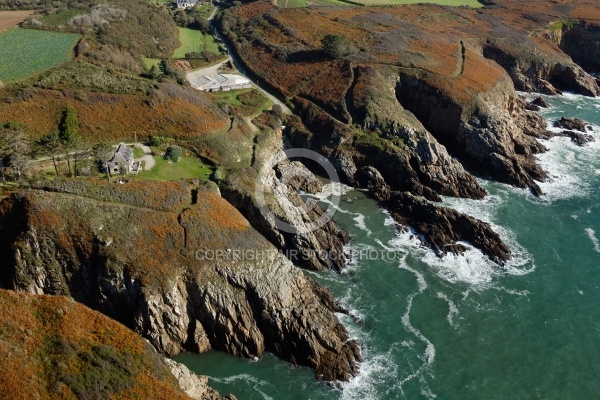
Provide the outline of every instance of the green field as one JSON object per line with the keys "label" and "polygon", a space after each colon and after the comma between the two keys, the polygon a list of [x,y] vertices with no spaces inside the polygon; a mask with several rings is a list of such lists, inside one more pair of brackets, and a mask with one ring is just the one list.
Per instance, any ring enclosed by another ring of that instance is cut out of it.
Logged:
{"label": "green field", "polygon": [[169,161],[160,156],[155,156],[156,165],[149,171],[143,171],[138,175],[140,178],[160,180],[192,179],[197,178],[203,180],[209,180],[213,172],[213,167],[205,164],[198,158],[182,157],[177,163],[169,163]]}
{"label": "green field", "polygon": [[159,66],[161,61],[160,59],[150,58],[143,58],[143,62],[145,67],[148,69],[152,68],[152,66],[156,65],[157,67]]}
{"label": "green field", "polygon": [[0,52],[2,59],[0,63],[0,81],[11,82],[48,69],[72,59],[73,49],[80,35],[15,28],[0,34]]}
{"label": "green field", "polygon": [[206,49],[209,52],[216,54],[220,54],[221,52],[219,46],[212,35],[206,35],[201,32],[202,31],[179,27],[179,39],[181,43],[181,46],[175,50],[173,58],[184,58],[186,53],[195,52],[200,52]]}

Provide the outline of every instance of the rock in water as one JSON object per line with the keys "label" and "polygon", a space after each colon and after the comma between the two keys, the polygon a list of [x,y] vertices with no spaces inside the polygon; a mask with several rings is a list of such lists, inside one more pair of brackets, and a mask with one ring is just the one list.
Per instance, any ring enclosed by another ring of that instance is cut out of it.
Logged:
{"label": "rock in water", "polygon": [[553,125],[556,127],[562,128],[566,130],[573,130],[582,132],[586,132],[587,130],[591,130],[591,126],[587,123],[581,119],[573,118],[561,117],[561,120],[555,121]]}
{"label": "rock in water", "polygon": [[459,254],[465,251],[466,247],[458,243],[459,241],[468,242],[479,249],[493,261],[502,265],[510,258],[510,251],[498,234],[494,232],[489,224],[447,207],[440,207],[424,199],[405,192],[393,192],[389,200],[384,203],[398,223],[413,227],[424,236],[425,240],[440,257],[449,251]]}
{"label": "rock in water", "polygon": [[542,108],[549,108],[550,106],[547,102],[543,97],[537,97],[529,103]]}
{"label": "rock in water", "polygon": [[562,136],[569,137],[573,143],[579,146],[584,146],[588,143],[593,142],[595,141],[594,137],[591,135],[579,132],[564,130],[557,136]]}

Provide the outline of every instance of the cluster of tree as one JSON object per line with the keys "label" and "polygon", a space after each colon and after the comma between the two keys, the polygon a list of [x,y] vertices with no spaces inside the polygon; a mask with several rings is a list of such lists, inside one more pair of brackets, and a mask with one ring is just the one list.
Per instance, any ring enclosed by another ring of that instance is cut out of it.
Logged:
{"label": "cluster of tree", "polygon": [[210,33],[210,26],[205,14],[200,11],[198,7],[193,7],[185,10],[180,9],[174,10],[172,14],[173,19],[178,26],[183,27],[199,30],[205,33]]}
{"label": "cluster of tree", "polygon": [[338,34],[328,34],[322,39],[321,43],[323,47],[323,51],[330,57],[335,59],[339,59],[350,60],[357,52],[356,48],[345,36]]}
{"label": "cluster of tree", "polygon": [[4,185],[10,172],[14,180],[19,181],[26,171],[31,154],[29,142],[26,133],[26,129],[24,125],[11,122],[6,122],[0,125],[0,176]]}
{"label": "cluster of tree", "polygon": [[77,162],[89,156],[86,150],[82,150],[83,145],[79,131],[77,112],[71,108],[66,108],[63,112],[58,130],[45,135],[36,141],[37,150],[43,154],[47,154],[52,159],[56,175],[59,175],[57,160],[59,156],[66,160],[68,175],[71,176],[74,172],[71,167],[71,160],[73,160],[74,171],[77,171]]}

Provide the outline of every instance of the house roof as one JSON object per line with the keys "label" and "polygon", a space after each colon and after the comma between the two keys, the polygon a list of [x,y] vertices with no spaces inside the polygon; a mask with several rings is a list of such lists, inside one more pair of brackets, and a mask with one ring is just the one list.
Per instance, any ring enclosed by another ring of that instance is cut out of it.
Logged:
{"label": "house roof", "polygon": [[217,90],[221,88],[238,85],[243,85],[251,83],[249,79],[239,75],[231,74],[219,74],[213,77],[203,76],[192,82],[192,86],[197,89],[204,90]]}
{"label": "house roof", "polygon": [[125,143],[120,143],[111,161],[116,161],[121,159],[128,164],[129,164],[134,161],[132,160],[134,159],[133,152],[130,148],[125,145]]}

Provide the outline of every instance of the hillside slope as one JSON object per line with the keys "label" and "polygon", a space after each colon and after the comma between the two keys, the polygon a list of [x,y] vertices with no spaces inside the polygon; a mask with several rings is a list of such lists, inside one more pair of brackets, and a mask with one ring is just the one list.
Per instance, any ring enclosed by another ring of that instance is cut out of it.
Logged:
{"label": "hillside slope", "polygon": [[[162,399],[190,399],[181,389],[172,373],[180,368],[159,355],[149,343],[122,325],[66,297],[43,296],[0,290],[0,311],[3,316],[0,326],[0,398],[13,399],[33,398],[40,399],[110,398],[119,399],[141,398]],[[197,378],[194,398],[216,400],[221,398],[215,391],[207,387],[205,382]]]}
{"label": "hillside slope", "polygon": [[315,368],[318,377],[327,380],[347,380],[357,373],[360,353],[356,342],[350,338],[334,313],[343,311],[326,289],[306,277],[271,244],[253,228],[243,216],[210,188],[181,182],[158,182],[136,181],[123,185],[68,181],[41,185],[38,189],[21,191],[0,203],[0,256],[6,263],[0,275],[0,286],[29,292],[67,295],[121,322],[146,338],[161,352],[174,356],[184,349],[201,352],[214,348],[247,358],[259,357],[267,350],[291,362]]}

